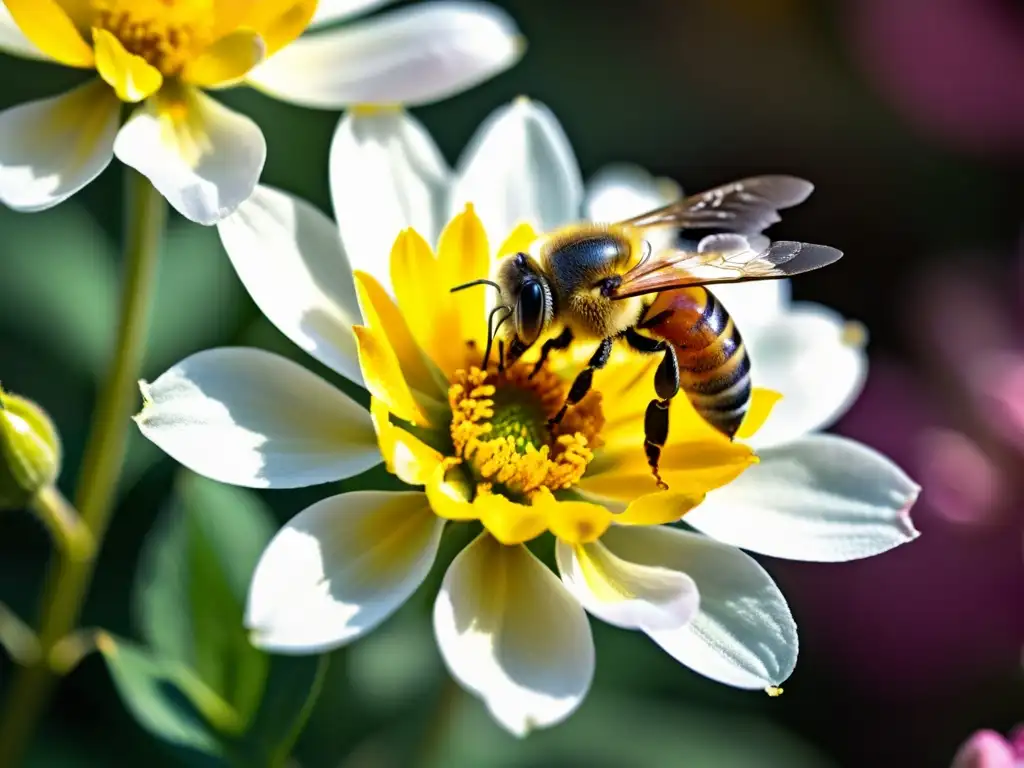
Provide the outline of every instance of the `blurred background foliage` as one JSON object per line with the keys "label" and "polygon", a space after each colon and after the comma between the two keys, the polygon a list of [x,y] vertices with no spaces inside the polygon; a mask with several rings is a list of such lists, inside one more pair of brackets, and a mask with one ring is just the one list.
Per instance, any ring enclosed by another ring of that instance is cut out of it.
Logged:
{"label": "blurred background foliage", "polygon": [[[780,171],[805,176],[817,184],[816,195],[775,230],[778,235],[837,245],[848,254],[839,265],[798,279],[794,297],[825,303],[869,326],[872,369],[865,395],[837,428],[893,456],[926,488],[914,514],[923,538],[877,559],[836,565],[765,562],[786,592],[801,630],[801,660],[781,699],[726,689],[678,666],[641,636],[594,623],[599,666],[593,694],[567,724],[518,742],[491,724],[480,704],[450,687],[433,643],[428,611],[441,573],[380,630],[331,656],[321,698],[294,754],[302,766],[684,766],[688,768],[942,766],[972,729],[986,726],[1005,731],[1024,715],[1021,646],[1024,635],[1021,460],[1024,443],[1024,277],[1020,236],[1024,212],[1024,9],[1010,0],[602,0],[502,0],[530,41],[527,56],[515,69],[462,96],[416,111],[452,161],[484,116],[521,93],[548,104],[562,121],[587,176],[609,161],[633,161],[694,191],[744,175]],[[163,651],[190,667],[218,666],[218,658],[195,658],[196,648],[216,648],[249,671],[259,690],[239,690],[234,678],[217,691],[266,740],[294,726],[318,661],[272,659],[237,649],[245,572],[271,530],[326,490],[250,494],[188,477],[134,433],[114,524],[106,542],[83,622],[108,629],[119,653],[92,654],[64,681],[30,756],[30,766],[205,765],[196,740],[211,739],[245,765],[270,744],[206,733],[174,690],[178,674],[151,667],[155,623],[168,622]],[[119,168],[55,210],[26,216],[0,210],[0,375],[6,388],[39,401],[59,424],[67,453],[64,478],[75,477],[97,379],[111,353],[123,195]],[[247,343],[271,348],[335,377],[293,348],[259,314],[232,273],[214,231],[173,219],[160,266],[159,296],[143,372],[150,379],[193,350]],[[259,120],[270,145],[264,181],[297,193],[330,211],[325,158],[337,114],[306,111],[239,89],[222,98]],[[31,618],[50,546],[44,531],[28,515],[0,515],[0,600]],[[59,92],[76,77],[64,69],[0,57],[0,107]],[[177,730],[176,746],[153,738],[133,720],[114,685],[127,697],[162,696],[171,718],[148,727]],[[169,593],[159,571],[184,564],[215,570],[216,594]],[[0,653],[0,686],[9,679],[13,663]],[[219,616],[223,635],[199,641]],[[346,482],[349,489],[381,480],[379,474]]]}

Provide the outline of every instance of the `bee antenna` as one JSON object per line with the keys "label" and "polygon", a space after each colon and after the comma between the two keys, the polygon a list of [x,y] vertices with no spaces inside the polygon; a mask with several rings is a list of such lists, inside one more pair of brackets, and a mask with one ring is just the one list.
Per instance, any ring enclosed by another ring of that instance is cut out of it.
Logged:
{"label": "bee antenna", "polygon": [[494,281],[487,279],[478,279],[457,286],[450,289],[450,292],[454,293],[468,288],[480,285],[486,285],[494,288],[500,292],[501,290],[500,286]]}
{"label": "bee antenna", "polygon": [[[498,305],[491,310],[488,316],[488,336],[483,361],[483,371],[487,370],[490,355],[494,339],[501,326],[512,315],[512,309],[506,305]],[[505,310],[506,314],[492,327],[492,323],[495,315],[501,310]]]}

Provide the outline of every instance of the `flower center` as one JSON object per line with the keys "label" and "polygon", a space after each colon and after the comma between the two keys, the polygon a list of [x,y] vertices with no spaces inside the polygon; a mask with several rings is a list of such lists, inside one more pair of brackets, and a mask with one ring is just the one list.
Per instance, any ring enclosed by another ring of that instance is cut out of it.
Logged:
{"label": "flower center", "polygon": [[94,12],[93,25],[108,31],[118,39],[127,51],[141,57],[167,77],[178,74],[195,52],[211,42],[214,18],[214,0],[91,0]]}
{"label": "flower center", "polygon": [[465,463],[473,474],[479,493],[500,492],[518,499],[527,498],[542,489],[551,491],[567,489],[580,480],[593,457],[593,450],[600,446],[600,432],[604,422],[600,392],[592,391],[579,403],[570,409],[558,425],[549,425],[549,419],[557,413],[567,395],[568,383],[544,368],[531,378],[531,366],[517,365],[501,374],[474,366],[457,371],[447,394],[452,411],[451,434],[455,450],[452,465]]}

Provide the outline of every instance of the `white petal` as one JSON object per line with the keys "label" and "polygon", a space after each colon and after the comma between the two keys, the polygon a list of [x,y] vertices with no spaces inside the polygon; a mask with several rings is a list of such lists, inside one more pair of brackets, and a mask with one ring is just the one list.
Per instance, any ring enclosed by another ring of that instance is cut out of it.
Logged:
{"label": "white petal", "polygon": [[628,561],[685,572],[693,579],[700,594],[700,609],[692,621],[683,628],[648,631],[649,636],[673,657],[700,674],[732,686],[754,689],[778,685],[791,674],[796,662],[798,647],[796,627],[784,598],[766,571],[744,552],[700,535],[662,526],[654,527],[612,527],[602,538],[602,542],[618,556]]}
{"label": "white petal", "polygon": [[51,60],[39,48],[26,37],[12,17],[5,4],[0,3],[0,49],[5,53],[24,58],[43,60]]}
{"label": "white petal", "polygon": [[579,706],[588,690],[594,671],[594,648],[587,619],[582,609],[555,576],[523,546],[505,547],[484,533],[452,560],[434,607],[434,627],[440,651],[451,673],[465,687],[482,698],[494,718],[511,733],[523,736],[533,728],[553,725],[563,720]]}
{"label": "white petal", "polygon": [[898,467],[878,452],[847,438],[824,434],[806,436],[786,445],[760,451],[760,463],[750,467],[733,482],[708,494],[704,502],[687,514],[684,521],[716,539],[749,550],[777,557],[814,561],[843,561],[874,556],[918,537],[908,513],[921,488]]}
{"label": "white petal", "polygon": [[362,382],[352,325],[361,322],[351,271],[335,223],[310,204],[285,192],[258,185],[252,196],[232,214],[218,222],[217,227],[223,244],[241,280],[257,305],[273,324],[300,347],[334,370],[358,383]]}
{"label": "white petal", "polygon": [[59,96],[26,103],[0,112],[0,202],[19,211],[36,211],[51,207],[61,202],[89,183],[105,169],[113,157],[113,146],[119,123],[121,103],[103,81],[95,80]]}
{"label": "white petal", "polygon": [[571,546],[559,540],[556,544],[556,556],[563,583],[588,612],[613,625],[628,629],[654,630],[684,627],[696,614],[699,604],[699,596],[693,580],[687,574],[663,568],[637,564],[619,558],[600,542],[584,545],[582,555]]}
{"label": "white petal", "polygon": [[523,47],[513,20],[493,5],[463,2],[430,2],[296,40],[248,73],[249,83],[282,100],[310,107],[334,109],[355,104],[395,104],[418,105],[440,100],[479,84],[516,63]]}
{"label": "white petal", "polygon": [[450,174],[444,160],[429,134],[417,120],[400,110],[387,109],[376,111],[355,110],[346,115],[337,128],[330,148],[329,175],[335,216],[351,266],[371,274],[386,287],[390,287],[389,258],[395,239],[404,228],[412,227],[433,245],[445,219],[445,198]]}
{"label": "white petal", "polygon": [[309,27],[315,27],[345,20],[358,15],[363,14],[390,3],[395,0],[319,0]]}
{"label": "white petal", "polygon": [[867,373],[867,357],[863,348],[862,331],[850,332],[853,327],[834,311],[818,305],[800,303],[776,316],[774,320],[744,337],[751,357],[751,374],[756,385],[777,391],[783,396],[759,431],[749,441],[756,449],[784,444],[805,434],[828,427],[847,410],[860,392]]}
{"label": "white petal", "polygon": [[369,413],[339,390],[297,364],[279,356],[256,349],[222,348],[195,353],[167,371],[151,384],[143,383],[144,407],[136,419],[144,435],[189,469],[221,482],[257,488],[294,488],[328,482],[355,475],[381,462]]}
{"label": "white petal", "polygon": [[472,203],[486,230],[499,244],[518,223],[526,220],[542,233],[579,219],[583,196],[583,188],[580,170],[568,139],[553,113],[543,104],[522,97],[491,114],[479,128],[459,163],[449,205],[449,216],[461,211],[467,203]]}
{"label": "white petal", "polygon": [[212,224],[230,213],[251,194],[259,179],[266,156],[266,142],[258,126],[249,118],[231,110],[199,91],[190,89],[176,106],[183,114],[170,114],[159,98],[149,99],[143,107],[136,110],[121,129],[114,144],[114,152],[120,160],[146,176],[176,210],[186,217],[200,224]]}
{"label": "white petal", "polygon": [[445,521],[433,514],[423,492],[360,491],[326,498],[302,511],[275,536],[261,557],[252,580],[245,619],[255,645],[269,651],[291,653],[321,652],[335,648],[373,629],[402,605],[426,578],[435,560]]}

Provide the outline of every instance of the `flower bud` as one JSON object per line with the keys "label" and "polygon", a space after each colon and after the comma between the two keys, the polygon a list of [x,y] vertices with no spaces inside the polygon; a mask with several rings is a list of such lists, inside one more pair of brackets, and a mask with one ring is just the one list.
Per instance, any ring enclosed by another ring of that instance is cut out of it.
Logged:
{"label": "flower bud", "polygon": [[61,457],[61,447],[59,437],[51,420],[39,406],[29,400],[0,391],[0,509],[14,509],[23,507],[42,489],[54,482],[60,471]]}

